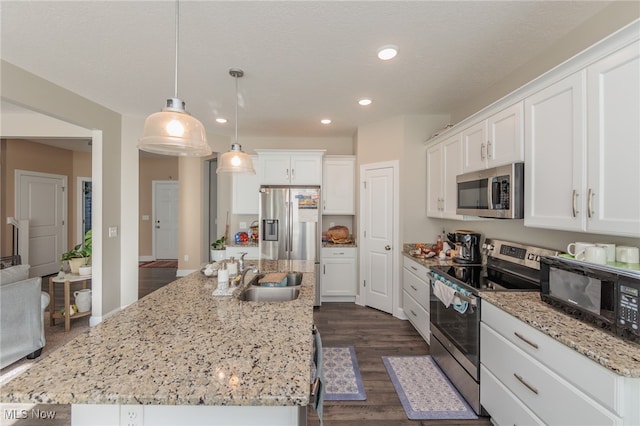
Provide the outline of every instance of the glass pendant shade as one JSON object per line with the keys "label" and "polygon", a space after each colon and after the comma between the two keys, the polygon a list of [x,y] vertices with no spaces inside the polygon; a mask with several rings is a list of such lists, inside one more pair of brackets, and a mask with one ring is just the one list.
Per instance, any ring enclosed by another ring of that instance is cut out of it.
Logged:
{"label": "glass pendant shade", "polygon": [[205,131],[201,122],[186,112],[183,107],[183,103],[178,99],[171,98],[167,102],[168,106],[161,111],[150,115],[145,121],[143,136],[138,143],[138,149],[158,154],[180,156],[207,156],[212,154],[212,150],[207,143]]}
{"label": "glass pendant shade", "polygon": [[218,166],[215,173],[234,173],[255,174],[255,171],[251,157],[241,150],[241,145],[237,143],[232,143],[231,150],[222,154],[218,158]]}

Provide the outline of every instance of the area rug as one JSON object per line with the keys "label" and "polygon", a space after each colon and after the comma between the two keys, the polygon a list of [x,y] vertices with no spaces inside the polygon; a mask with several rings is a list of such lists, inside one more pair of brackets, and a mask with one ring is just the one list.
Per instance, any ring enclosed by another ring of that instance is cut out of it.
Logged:
{"label": "area rug", "polygon": [[334,401],[343,400],[366,400],[366,395],[358,366],[354,347],[350,346],[346,347],[323,347],[323,374],[325,379],[326,387],[325,400],[330,400]]}
{"label": "area rug", "polygon": [[157,260],[155,261],[145,262],[141,262],[139,265],[140,268],[177,268],[178,266],[178,261],[176,260]]}
{"label": "area rug", "polygon": [[385,366],[408,418],[412,420],[439,419],[478,419],[474,412],[434,362],[431,356],[400,356],[396,357],[382,357]]}

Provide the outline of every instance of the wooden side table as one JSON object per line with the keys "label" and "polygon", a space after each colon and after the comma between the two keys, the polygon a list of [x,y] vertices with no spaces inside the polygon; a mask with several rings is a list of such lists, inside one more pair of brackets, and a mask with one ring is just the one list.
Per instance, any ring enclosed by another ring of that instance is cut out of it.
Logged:
{"label": "wooden side table", "polygon": [[[64,277],[60,278],[56,276],[49,278],[49,287],[50,303],[49,307],[50,315],[50,324],[51,326],[55,325],[55,319],[64,319],[65,323],[65,332],[70,331],[70,320],[84,317],[91,314],[91,310],[69,316],[71,302],[70,295],[70,291],[71,283],[81,283],[83,289],[87,289],[87,281],[91,280],[91,275],[85,276],[80,276],[76,274],[66,274]],[[63,315],[55,309],[55,284],[64,284],[64,305],[65,315]]]}

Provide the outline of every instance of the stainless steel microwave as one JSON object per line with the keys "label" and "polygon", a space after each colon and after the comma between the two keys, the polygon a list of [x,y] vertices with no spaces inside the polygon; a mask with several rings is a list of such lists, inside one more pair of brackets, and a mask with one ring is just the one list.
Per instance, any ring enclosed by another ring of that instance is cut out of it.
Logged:
{"label": "stainless steel microwave", "polygon": [[518,162],[490,169],[458,175],[456,179],[457,187],[457,201],[456,214],[461,215],[467,215],[492,218],[519,219],[524,217],[524,163]]}

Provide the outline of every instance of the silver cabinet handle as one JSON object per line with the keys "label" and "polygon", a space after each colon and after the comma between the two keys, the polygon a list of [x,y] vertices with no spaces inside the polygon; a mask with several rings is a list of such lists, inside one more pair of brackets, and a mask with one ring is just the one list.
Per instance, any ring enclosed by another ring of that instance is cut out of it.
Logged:
{"label": "silver cabinet handle", "polygon": [[287,167],[286,172],[286,178],[289,179],[289,170]]}
{"label": "silver cabinet handle", "polygon": [[485,146],[485,145],[483,142],[480,147],[480,151],[481,159],[484,160],[485,158],[484,152]]}
{"label": "silver cabinet handle", "polygon": [[387,251],[391,250],[391,246],[389,245],[387,245],[384,247],[386,251]]}
{"label": "silver cabinet handle", "polygon": [[588,218],[592,218],[593,214],[593,198],[595,195],[595,194],[590,187],[588,193],[588,209],[587,214],[588,212]]}
{"label": "silver cabinet handle", "polygon": [[294,179],[295,179],[295,169],[292,168],[291,171],[291,178]]}
{"label": "silver cabinet handle", "polygon": [[579,212],[577,209],[577,200],[578,194],[576,190],[574,189],[572,192],[572,207],[573,217],[575,218]]}
{"label": "silver cabinet handle", "polygon": [[415,266],[410,265],[410,268],[414,270],[414,271],[418,271],[418,268],[414,267]]}
{"label": "silver cabinet handle", "polygon": [[414,311],[410,309],[410,311],[416,318],[417,316],[417,315]]}
{"label": "silver cabinet handle", "polygon": [[418,290],[415,286],[411,285],[410,286],[413,290],[417,292]]}
{"label": "silver cabinet handle", "polygon": [[519,332],[514,332],[514,335],[529,345],[536,349],[540,348],[539,347],[536,343],[532,342],[518,333]]}
{"label": "silver cabinet handle", "polygon": [[487,141],[487,148],[486,153],[487,151],[487,157],[490,158],[491,158],[491,141]]}
{"label": "silver cabinet handle", "polygon": [[532,392],[537,395],[538,394],[538,390],[534,387],[526,382],[521,376],[515,373],[513,373],[514,377]]}

